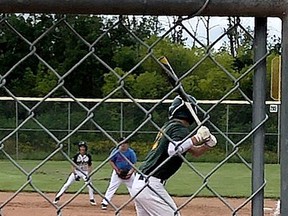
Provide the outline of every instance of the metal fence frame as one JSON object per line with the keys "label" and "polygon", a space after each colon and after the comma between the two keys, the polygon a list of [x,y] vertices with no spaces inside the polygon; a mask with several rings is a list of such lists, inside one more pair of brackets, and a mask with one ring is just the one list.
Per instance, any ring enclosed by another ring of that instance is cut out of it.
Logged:
{"label": "metal fence frame", "polygon": [[288,17],[287,13],[288,5],[288,0],[282,0],[277,1],[269,0],[214,0],[208,1],[193,0],[189,1],[181,0],[180,1],[170,0],[159,1],[155,0],[130,1],[126,0],[119,1],[115,0],[108,1],[102,0],[63,1],[39,0],[24,0],[20,1],[16,0],[4,0],[0,2],[0,11],[3,13],[21,13],[25,12],[40,13],[73,13],[90,14],[147,15],[173,15],[186,16],[190,17],[196,15],[223,16],[250,16],[255,17],[255,39],[254,43],[255,55],[255,69],[253,87],[253,116],[254,136],[253,167],[252,171],[253,175],[253,184],[252,189],[256,196],[252,198],[252,216],[258,216],[263,215],[264,170],[263,152],[263,148],[265,136],[265,130],[264,126],[261,122],[265,121],[265,112],[264,108],[265,100],[265,82],[266,69],[265,65],[266,49],[266,44],[267,38],[266,34],[267,28],[267,17],[273,16],[282,18],[282,54],[281,93],[280,133],[281,153],[281,211],[282,215],[288,215],[288,186],[287,188],[288,176],[287,168],[288,160],[288,129],[287,125],[288,119],[288,84],[288,60],[288,37]]}

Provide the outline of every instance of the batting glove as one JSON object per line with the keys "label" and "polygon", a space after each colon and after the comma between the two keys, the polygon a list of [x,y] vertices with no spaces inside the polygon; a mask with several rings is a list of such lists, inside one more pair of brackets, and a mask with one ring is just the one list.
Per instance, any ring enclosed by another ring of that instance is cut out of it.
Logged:
{"label": "batting glove", "polygon": [[198,130],[195,136],[196,136],[197,141],[203,143],[201,142],[205,142],[208,141],[210,138],[211,134],[209,130],[206,126],[201,126]]}
{"label": "batting glove", "polygon": [[85,182],[87,182],[91,179],[87,176],[85,176],[84,179]]}
{"label": "batting glove", "polygon": [[78,176],[78,175],[74,173],[75,182],[76,181],[80,181],[80,176]]}
{"label": "batting glove", "polygon": [[212,147],[216,146],[217,142],[217,140],[215,136],[211,134],[210,137],[210,138],[206,143],[205,141],[205,145],[206,145],[212,148]]}

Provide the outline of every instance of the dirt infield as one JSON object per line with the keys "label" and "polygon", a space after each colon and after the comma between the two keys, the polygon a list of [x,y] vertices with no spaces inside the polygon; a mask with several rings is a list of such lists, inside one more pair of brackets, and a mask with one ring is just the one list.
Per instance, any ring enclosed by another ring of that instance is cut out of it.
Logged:
{"label": "dirt infield", "polygon": [[[50,204],[50,203],[37,193],[21,193],[17,196],[1,209],[1,216],[53,216],[57,215],[57,209]],[[181,210],[181,216],[227,216],[232,215],[232,211],[217,198],[196,198]],[[115,210],[109,205],[107,210],[101,210],[101,204],[100,206],[101,198],[96,195],[97,206],[90,206],[87,194],[81,194],[73,200],[73,201],[63,208],[62,212],[62,216],[115,216]],[[265,216],[272,216],[276,204],[275,200],[266,199],[265,202]],[[133,203],[129,203],[121,212],[121,216],[130,216],[136,215]],[[123,195],[114,195],[112,202],[118,207],[130,197]],[[236,208],[244,202],[244,199],[226,199],[231,207]],[[247,216],[251,215],[250,209],[251,207],[250,203],[239,211],[237,215],[240,216]],[[0,192],[0,205],[2,205],[8,198],[12,196],[12,193]],[[185,197],[173,197],[178,206],[184,203],[188,198]],[[73,195],[64,193],[63,197],[59,203],[60,206]],[[55,194],[46,194],[52,202]]]}

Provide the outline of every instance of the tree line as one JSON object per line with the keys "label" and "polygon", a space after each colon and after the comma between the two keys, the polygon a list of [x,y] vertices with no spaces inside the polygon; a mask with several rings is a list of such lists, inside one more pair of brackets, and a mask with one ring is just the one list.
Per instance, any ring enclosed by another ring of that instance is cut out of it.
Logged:
{"label": "tree line", "polygon": [[[219,49],[204,47],[194,39],[191,47],[183,29],[177,30],[173,28],[170,34],[165,34],[166,30],[158,17],[135,17],[123,16],[119,17],[107,16],[93,16],[42,14],[9,14],[1,24],[0,35],[0,60],[1,76],[5,76],[5,85],[0,90],[2,96],[19,96],[42,97],[53,91],[52,97],[69,97],[70,93],[76,97],[91,98],[105,98],[108,94],[112,98],[126,98],[130,96],[136,98],[159,99],[170,93],[172,89],[157,62],[151,57],[145,58],[153,53],[155,57],[166,55],[186,90],[197,99],[214,100],[220,99],[229,92],[235,85],[234,79],[239,78],[253,63],[253,39],[249,35],[249,30],[234,29],[227,31],[228,42],[223,42]],[[248,130],[251,126],[252,112],[247,110],[245,106],[231,111],[231,128],[239,129],[244,128]],[[249,73],[239,81],[241,92],[237,89],[229,94],[226,99],[232,99],[243,100],[243,93],[252,99],[252,85],[253,73]],[[280,54],[279,38],[275,36],[269,42],[268,47],[270,54],[267,59],[267,86],[270,86],[271,60]],[[130,119],[124,119],[127,130],[135,128],[145,118],[145,114],[132,104],[130,110],[128,106]],[[102,114],[106,111],[112,116],[119,118],[119,107],[106,109],[103,104],[102,111],[98,110],[97,120],[107,125],[107,129],[112,130],[119,128],[118,121],[107,123]],[[225,130],[225,109],[213,109],[212,120],[218,124],[221,129]],[[3,104],[0,108],[5,114],[2,118],[3,124],[15,120],[15,112],[8,107],[12,104]],[[167,114],[167,106],[163,108],[155,109],[153,113],[156,122],[161,123]],[[20,109],[20,120],[27,116],[27,110]],[[275,130],[275,122],[268,123],[268,129]],[[48,105],[44,110],[50,115],[54,115]],[[266,89],[267,100],[270,100],[270,88]],[[47,124],[56,124],[46,116]],[[233,19],[229,18],[228,28]],[[176,94],[171,94],[168,98],[173,98]],[[155,129],[152,124],[147,129]],[[54,91],[56,85],[61,87]],[[82,115],[78,113],[78,119]]]}

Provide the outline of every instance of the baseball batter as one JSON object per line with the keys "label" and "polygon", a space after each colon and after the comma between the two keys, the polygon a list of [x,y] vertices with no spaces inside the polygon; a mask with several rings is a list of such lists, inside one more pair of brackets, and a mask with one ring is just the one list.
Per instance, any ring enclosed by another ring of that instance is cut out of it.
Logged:
{"label": "baseball batter", "polygon": [[[91,181],[88,177],[89,173],[91,172],[92,166],[92,160],[91,155],[87,153],[88,147],[86,142],[85,141],[81,141],[78,143],[79,151],[72,159],[73,161],[77,166],[78,167],[72,166],[72,171],[68,178],[66,182],[61,189],[57,194],[53,202],[55,204],[57,204],[63,194],[69,187],[72,184],[76,181],[80,181],[81,177],[85,182],[89,183]],[[93,189],[89,186],[91,185],[87,185],[88,190],[89,192],[89,196],[90,204],[92,205],[96,205],[96,203],[94,198]]]}
{"label": "baseball batter", "polygon": [[[141,172],[136,174],[131,191],[133,196],[135,196],[135,205],[138,216],[158,216],[163,215],[168,216],[181,215],[177,210],[177,206],[166,190],[164,184],[181,166],[183,161],[179,154],[185,156],[188,151],[194,156],[199,156],[203,154],[208,150],[215,146],[217,142],[216,138],[212,135],[207,127],[202,126],[198,129],[197,134],[189,138],[187,138],[190,133],[188,127],[195,121],[190,112],[187,108],[184,102],[180,97],[176,97],[169,108],[169,121],[165,123],[161,130],[158,134],[152,147],[145,160],[139,169]],[[196,110],[194,106],[192,107]]]}
{"label": "baseball batter", "polygon": [[128,142],[124,140],[126,139],[124,138],[120,138],[119,143],[123,142],[122,143],[118,148],[113,149],[110,155],[110,159],[109,162],[113,169],[110,182],[107,190],[105,194],[105,198],[102,200],[101,207],[104,210],[106,210],[108,204],[121,183],[125,184],[130,194],[134,178],[134,169],[131,165],[131,164],[135,164],[137,162],[137,158],[135,152],[130,148]]}

